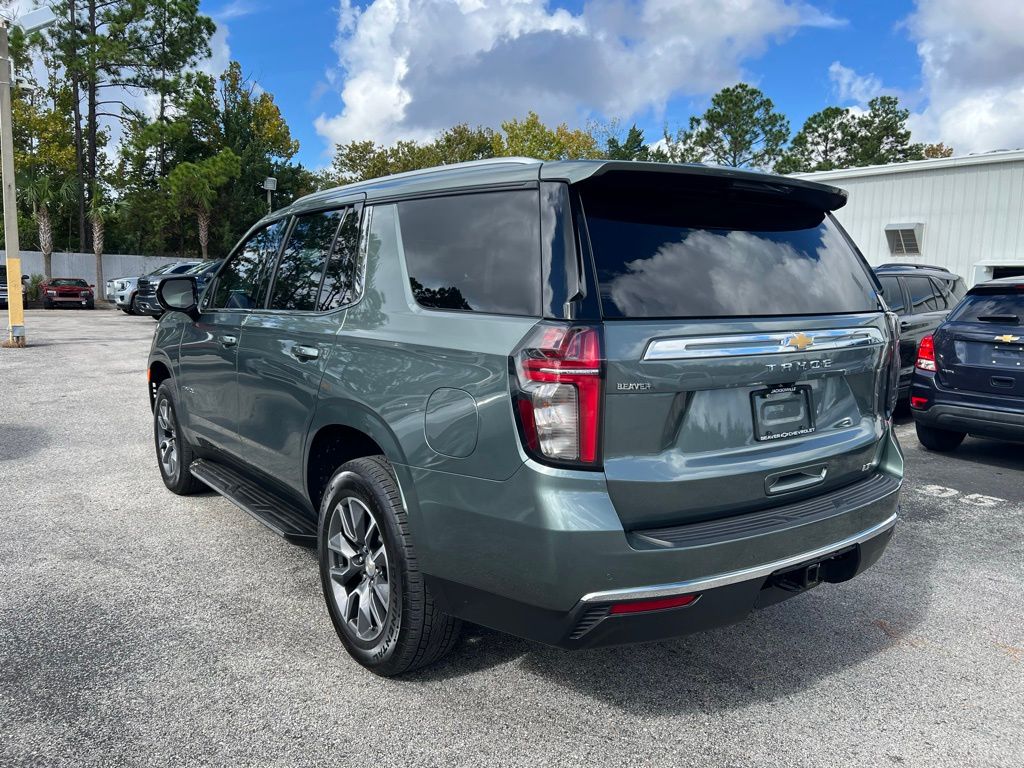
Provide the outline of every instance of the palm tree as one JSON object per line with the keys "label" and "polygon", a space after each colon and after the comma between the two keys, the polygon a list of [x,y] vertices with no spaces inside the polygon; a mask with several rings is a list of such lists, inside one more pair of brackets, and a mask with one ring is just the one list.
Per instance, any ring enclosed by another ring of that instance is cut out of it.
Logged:
{"label": "palm tree", "polygon": [[96,295],[104,295],[104,281],[102,259],[104,248],[105,227],[106,223],[117,215],[118,211],[117,203],[109,201],[105,198],[102,187],[97,185],[93,190],[90,201],[88,215],[91,224],[93,249],[96,261]]}
{"label": "palm tree", "polygon": [[52,278],[52,257],[54,242],[51,208],[56,209],[76,199],[75,185],[71,179],[56,181],[44,175],[35,178],[19,186],[26,199],[32,206],[37,226],[39,245],[44,261],[44,272],[47,279]]}

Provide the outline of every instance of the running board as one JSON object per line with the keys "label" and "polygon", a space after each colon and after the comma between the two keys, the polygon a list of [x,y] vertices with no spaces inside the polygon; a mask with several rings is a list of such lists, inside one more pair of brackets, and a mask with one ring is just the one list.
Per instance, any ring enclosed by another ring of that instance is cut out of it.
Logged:
{"label": "running board", "polygon": [[289,541],[307,546],[316,546],[317,526],[304,512],[292,503],[254,484],[244,476],[228,466],[206,459],[197,459],[191,463],[190,468],[192,475],[228,500]]}

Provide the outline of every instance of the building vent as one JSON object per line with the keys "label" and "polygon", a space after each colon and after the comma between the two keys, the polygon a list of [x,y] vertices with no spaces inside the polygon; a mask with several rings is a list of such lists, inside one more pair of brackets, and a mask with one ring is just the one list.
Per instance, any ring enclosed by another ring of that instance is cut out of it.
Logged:
{"label": "building vent", "polygon": [[890,224],[885,226],[885,232],[890,252],[894,256],[914,256],[921,255],[921,237],[923,230],[923,224],[919,223],[912,224]]}

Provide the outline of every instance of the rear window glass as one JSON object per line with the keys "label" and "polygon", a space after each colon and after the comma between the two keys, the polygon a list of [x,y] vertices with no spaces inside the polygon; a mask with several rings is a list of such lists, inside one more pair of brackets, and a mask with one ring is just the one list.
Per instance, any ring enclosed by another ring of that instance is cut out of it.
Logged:
{"label": "rear window glass", "polygon": [[795,315],[877,311],[879,307],[873,281],[836,224],[822,212],[802,207],[716,194],[686,196],[619,194],[604,191],[582,197],[597,270],[604,315],[610,318],[662,318]]}
{"label": "rear window glass", "polygon": [[935,286],[928,277],[905,277],[905,279],[910,296],[912,308],[912,313],[924,313],[945,308],[945,302],[940,306]]}
{"label": "rear window glass", "polygon": [[986,293],[982,294],[969,294],[952,314],[951,319],[970,322],[1004,322],[1010,324],[1024,323],[1024,291],[1018,292],[999,294]]}
{"label": "rear window glass", "polygon": [[439,309],[513,315],[540,316],[540,256],[539,200],[537,191],[515,191],[472,194],[407,201],[398,204],[401,235],[413,295],[421,306]]}

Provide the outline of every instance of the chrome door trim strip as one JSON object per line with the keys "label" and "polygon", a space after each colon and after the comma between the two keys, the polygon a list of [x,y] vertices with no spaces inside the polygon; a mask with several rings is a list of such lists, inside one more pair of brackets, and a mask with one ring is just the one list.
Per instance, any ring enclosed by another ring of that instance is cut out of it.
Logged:
{"label": "chrome door trim strip", "polygon": [[690,594],[767,576],[777,571],[817,559],[850,546],[863,543],[891,529],[899,516],[895,513],[887,519],[859,533],[829,545],[783,559],[744,569],[676,583],[600,591],[586,594],[581,599],[581,603],[614,602],[626,600],[653,599]]}
{"label": "chrome door trim strip", "polygon": [[769,333],[703,337],[668,338],[651,340],[642,358],[646,361],[700,359],[726,357],[826,351],[858,347],[881,346],[884,342],[882,331],[874,327],[860,327],[847,329],[835,329],[794,332]]}

